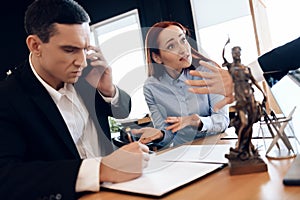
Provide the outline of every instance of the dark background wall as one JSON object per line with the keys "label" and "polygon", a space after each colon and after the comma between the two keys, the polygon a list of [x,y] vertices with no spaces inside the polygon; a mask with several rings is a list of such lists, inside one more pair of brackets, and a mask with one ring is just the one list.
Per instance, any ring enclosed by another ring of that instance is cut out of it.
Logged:
{"label": "dark background wall", "polygon": [[[95,23],[136,8],[139,10],[139,15],[142,28],[143,27],[149,27],[158,21],[169,20],[178,21],[190,29],[192,38],[195,39],[194,27],[193,23],[190,0],[111,0],[77,0],[86,10],[90,14],[91,20],[91,24]],[[24,14],[27,7],[33,0],[23,0],[21,1],[9,1],[5,2],[5,5],[1,5],[1,9],[0,16],[2,20],[1,25],[1,45],[0,80],[6,77],[6,71],[23,63],[28,57],[28,50],[25,42],[26,36],[23,24]]]}

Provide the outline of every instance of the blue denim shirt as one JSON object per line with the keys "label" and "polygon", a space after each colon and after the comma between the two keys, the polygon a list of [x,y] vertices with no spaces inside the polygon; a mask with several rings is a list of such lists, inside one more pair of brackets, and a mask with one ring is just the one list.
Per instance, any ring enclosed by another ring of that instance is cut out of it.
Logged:
{"label": "blue denim shirt", "polygon": [[[170,144],[177,145],[188,142],[192,142],[195,138],[223,132],[229,126],[229,111],[228,106],[226,106],[216,112],[213,109],[215,104],[224,98],[222,95],[214,94],[195,94],[188,91],[189,86],[183,82],[188,79],[194,80],[202,78],[192,76],[188,73],[183,73],[176,79],[174,79],[166,73],[158,79],[154,77],[148,77],[144,85],[144,95],[151,114],[151,116],[155,128],[165,131],[165,137],[159,144],[164,146]],[[202,130],[198,131],[195,127],[188,126],[174,133],[165,130],[165,127],[171,125],[164,122],[165,119],[170,116],[188,116],[194,114],[198,114],[203,124]],[[200,66],[195,70],[204,71],[209,71],[204,67]],[[222,87],[221,83],[219,87]]]}

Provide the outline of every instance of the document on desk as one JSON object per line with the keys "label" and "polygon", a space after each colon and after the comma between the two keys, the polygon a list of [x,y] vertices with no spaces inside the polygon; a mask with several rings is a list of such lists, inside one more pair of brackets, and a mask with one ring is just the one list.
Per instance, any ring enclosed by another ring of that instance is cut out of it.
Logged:
{"label": "document on desk", "polygon": [[[253,124],[252,131],[252,139],[259,139],[268,138],[272,138],[272,136],[266,124],[265,123],[261,123],[257,122],[258,123]],[[235,131],[235,129],[234,127],[230,127],[229,129],[228,127],[226,131],[225,131],[227,134],[227,136],[225,136],[222,138],[220,139],[237,139],[238,137]]]}
{"label": "document on desk", "polygon": [[228,159],[226,157],[225,159],[225,154],[229,154],[229,150],[232,145],[224,144],[219,144],[215,145],[184,145],[167,152],[158,156],[157,159],[162,161],[183,162],[191,162],[208,163],[212,163],[223,164],[228,163]]}
{"label": "document on desk", "polygon": [[[258,122],[253,124],[252,129],[252,139],[272,139],[273,137],[270,131],[270,129],[266,123],[262,121],[263,122]],[[221,138],[222,140],[231,139],[238,139],[238,137],[235,131],[235,128],[233,127],[228,127],[225,132],[227,135]],[[289,125],[285,130],[286,135],[290,137],[294,136],[293,130],[291,129],[292,125],[290,123]],[[278,120],[281,120],[286,117],[282,114],[276,114],[276,116]],[[271,129],[275,135],[276,133],[276,132],[274,128],[271,128]],[[270,119],[274,120],[274,117],[269,115]]]}
{"label": "document on desk", "polygon": [[[102,183],[101,187],[119,191],[155,196],[161,196],[179,187],[189,183],[192,181],[209,174],[224,167],[227,160],[223,158],[225,154],[229,152],[229,145],[184,145],[156,156],[151,156],[147,169],[145,168],[142,176],[133,180],[121,183]],[[221,155],[214,155],[219,154]]]}

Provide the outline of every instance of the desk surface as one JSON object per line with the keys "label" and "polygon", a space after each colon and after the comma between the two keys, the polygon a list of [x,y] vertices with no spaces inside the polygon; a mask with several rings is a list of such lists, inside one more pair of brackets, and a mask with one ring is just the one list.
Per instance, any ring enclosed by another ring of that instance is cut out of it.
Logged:
{"label": "desk surface", "polygon": [[[220,199],[224,200],[247,199],[259,199],[263,200],[270,199],[274,200],[289,199],[299,199],[300,195],[300,186],[284,186],[282,183],[282,179],[292,163],[293,159],[269,160],[262,156],[268,166],[268,172],[255,173],[249,174],[230,176],[228,167],[196,180],[161,197],[153,197],[129,194],[113,191],[102,190],[101,192],[90,194],[83,197],[79,200],[88,200],[92,199],[107,200],[112,200],[116,199],[121,200],[163,199],[168,200],[174,200],[187,199],[191,200],[196,199]],[[234,140],[219,140],[218,143],[227,143],[234,142]],[[211,144],[217,139],[212,137],[211,139]],[[202,144],[201,140],[195,142],[195,144]],[[206,138],[205,143],[210,143]]]}

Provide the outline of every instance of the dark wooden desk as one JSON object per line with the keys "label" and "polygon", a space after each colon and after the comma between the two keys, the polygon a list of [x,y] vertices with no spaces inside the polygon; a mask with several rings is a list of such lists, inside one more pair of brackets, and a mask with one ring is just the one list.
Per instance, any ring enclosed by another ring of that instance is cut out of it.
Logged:
{"label": "dark wooden desk", "polygon": [[[287,171],[293,159],[272,160],[264,159],[268,166],[268,172],[257,173],[231,176],[230,177],[228,167],[207,176],[199,179],[161,197],[150,197],[131,194],[120,193],[115,191],[102,191],[82,197],[81,200],[129,200],[155,199],[174,200],[181,200],[186,199],[190,200],[209,199],[236,200],[234,199],[242,200],[246,199],[253,200],[257,199],[264,200],[268,199],[273,200],[281,200],[300,199],[300,186],[283,186],[282,181],[283,177]],[[218,143],[227,143],[234,142],[234,140],[219,140]],[[201,144],[202,140],[194,142],[196,144]],[[217,140],[212,137],[211,142],[213,143]],[[210,143],[206,138],[205,143]]]}

